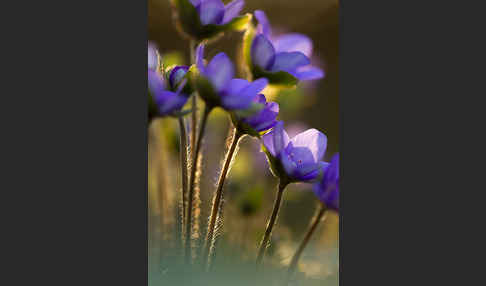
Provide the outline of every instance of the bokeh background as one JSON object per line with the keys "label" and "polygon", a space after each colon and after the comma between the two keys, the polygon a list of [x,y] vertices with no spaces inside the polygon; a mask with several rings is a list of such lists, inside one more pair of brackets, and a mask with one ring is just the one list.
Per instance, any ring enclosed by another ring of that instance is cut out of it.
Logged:
{"label": "bokeh background", "polygon": [[[265,11],[274,29],[283,32],[295,32],[307,34],[314,42],[313,62],[325,70],[327,76],[322,80],[301,84],[295,89],[270,94],[271,98],[280,104],[280,119],[286,122],[285,126],[290,136],[310,128],[315,128],[325,133],[328,138],[326,161],[339,149],[339,31],[339,0],[245,0],[244,14],[258,9]],[[259,142],[255,139],[247,137],[240,143],[240,148],[226,182],[225,195],[224,221],[220,228],[215,266],[248,261],[253,261],[269,215],[272,207],[278,181],[270,173],[264,154],[260,152]],[[169,285],[163,275],[170,270],[170,259],[160,260],[160,256],[170,257],[172,248],[177,248],[177,232],[179,220],[178,208],[180,194],[179,141],[178,125],[175,119],[156,120],[149,130],[149,249],[151,272],[149,279],[151,285]],[[265,264],[280,269],[286,266],[301,240],[319,204],[308,184],[296,184],[288,186]],[[339,217],[330,212],[325,221],[320,225],[302,257],[298,269],[304,285],[338,285],[339,229]],[[204,236],[211,201],[226,146],[226,141],[231,125],[227,115],[219,110],[210,115],[202,153],[203,173],[200,182],[200,227]],[[188,41],[179,35],[172,21],[172,13],[168,0],[148,0],[148,39],[157,44],[166,64],[189,64]],[[208,45],[206,58],[210,58],[220,51],[226,52],[236,63],[241,60],[237,47],[241,44],[243,33],[233,32]]]}

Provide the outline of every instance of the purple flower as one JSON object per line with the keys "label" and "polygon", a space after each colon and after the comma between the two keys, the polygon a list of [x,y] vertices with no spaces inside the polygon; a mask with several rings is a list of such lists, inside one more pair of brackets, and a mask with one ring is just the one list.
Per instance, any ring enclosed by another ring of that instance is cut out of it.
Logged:
{"label": "purple flower", "polygon": [[[175,74],[173,83],[167,84],[162,75],[155,71],[148,69],[148,89],[152,99],[157,109],[157,116],[176,115],[181,109],[184,105],[188,99],[187,95],[181,92],[185,86],[187,81],[188,80],[184,79],[178,83],[175,79]],[[178,87],[173,92],[171,89],[171,85],[174,84]]]}
{"label": "purple flower", "polygon": [[311,40],[307,36],[296,33],[285,34],[277,37],[273,37],[269,22],[264,12],[257,10],[254,14],[259,23],[256,30],[256,34],[252,40],[250,50],[250,56],[252,72],[258,76],[267,75],[271,83],[281,83],[276,81],[288,81],[288,78],[281,75],[277,76],[278,72],[285,72],[302,81],[319,79],[324,77],[324,72],[320,69],[311,65],[310,58],[312,54],[313,45]]}
{"label": "purple flower", "polygon": [[199,41],[206,39],[212,38],[226,31],[235,30],[244,30],[251,19],[251,14],[239,15],[245,3],[244,0],[235,0],[225,5],[221,0],[172,0],[177,16],[176,18],[179,30],[183,34]]}
{"label": "purple flower", "polygon": [[148,42],[148,69],[154,71],[156,71],[159,65],[158,52],[155,44],[151,42]]}
{"label": "purple flower", "polygon": [[332,158],[330,164],[325,168],[323,177],[318,183],[314,184],[314,191],[317,196],[326,207],[334,210],[339,212],[339,154],[335,154]]}
{"label": "purple flower", "polygon": [[268,84],[268,80],[264,78],[255,81],[251,83],[243,79],[233,78],[235,75],[234,65],[225,53],[218,53],[206,66],[203,59],[204,51],[204,44],[198,46],[196,53],[196,64],[200,74],[197,86],[198,86],[200,96],[204,99],[206,103],[212,107],[220,106],[227,110],[242,110],[249,109],[253,104],[258,95]]}
{"label": "purple flower", "polygon": [[226,5],[220,0],[190,0],[190,1],[196,9],[197,11],[202,25],[207,25],[211,24],[218,25],[223,25],[228,23],[236,17],[242,10],[245,3],[244,0],[235,0],[231,2]]}
{"label": "purple flower", "polygon": [[251,135],[259,137],[259,133],[270,129],[277,124],[276,118],[279,112],[279,105],[275,102],[267,102],[265,97],[263,94],[259,94],[253,101],[255,105],[260,105],[260,110],[254,113],[247,115],[240,116],[236,113],[233,118],[233,122],[242,133]]}
{"label": "purple flower", "polygon": [[291,139],[285,131],[283,127],[283,122],[279,121],[271,131],[263,136],[263,144],[269,160],[272,171],[275,175],[290,182],[311,182],[315,180],[321,175],[323,170],[328,164],[322,161],[327,145],[327,137],[322,133],[315,129],[310,129],[297,135]]}
{"label": "purple flower", "polygon": [[170,88],[173,91],[177,90],[178,86],[182,83],[183,83],[187,82],[185,80],[187,72],[189,71],[189,67],[187,66],[176,66],[170,69],[171,70],[166,71],[168,75],[168,80]]}

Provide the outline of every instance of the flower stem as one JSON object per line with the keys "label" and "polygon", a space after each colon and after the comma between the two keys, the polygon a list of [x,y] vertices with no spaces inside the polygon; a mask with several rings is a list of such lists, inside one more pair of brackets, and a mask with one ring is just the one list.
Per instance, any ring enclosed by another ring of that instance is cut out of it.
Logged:
{"label": "flower stem", "polygon": [[[192,97],[192,118],[191,116],[192,121],[191,134],[191,150],[195,150],[194,149],[196,143],[197,125],[197,93],[194,93]],[[195,40],[190,40],[189,46],[190,54],[190,60],[191,64],[195,64],[196,60],[195,59],[195,50],[197,45]]]}
{"label": "flower stem", "polygon": [[240,140],[244,134],[240,133],[236,127],[233,132],[233,136],[232,141],[226,156],[225,160],[218,182],[216,192],[215,190],[214,197],[212,207],[205,243],[203,255],[203,263],[207,263],[207,267],[210,268],[211,259],[214,249],[215,237],[214,232],[216,227],[216,223],[219,211],[221,207],[221,201],[223,192],[223,188],[227,174],[229,171],[231,163]]}
{"label": "flower stem", "polygon": [[281,180],[280,181],[279,183],[277,195],[274,203],[274,207],[270,218],[267,225],[265,233],[260,245],[256,262],[258,267],[260,265],[262,261],[272,233],[273,227],[276,221],[281,204],[282,195],[285,188],[288,184],[289,183]]}
{"label": "flower stem", "polygon": [[188,201],[186,221],[185,229],[185,259],[186,263],[190,263],[191,253],[191,245],[190,241],[191,237],[192,210],[192,206],[194,198],[195,181],[197,165],[201,143],[204,133],[207,121],[208,116],[212,109],[210,106],[206,106],[203,114],[201,120],[201,125],[199,131],[198,137],[196,142],[194,150],[192,153],[192,160],[190,177],[189,186]]}
{"label": "flower stem", "polygon": [[191,150],[194,150],[195,145],[196,141],[197,127],[197,95],[195,92],[192,97],[192,110],[191,117],[192,121],[191,128]]}
{"label": "flower stem", "polygon": [[[186,194],[187,199],[186,201],[186,205],[183,206],[183,225],[185,228],[185,234],[183,230],[183,232],[185,237],[184,242],[184,246],[186,250],[186,259],[189,259],[190,246],[191,220],[188,220],[188,215],[192,215],[192,205],[194,188],[191,187],[190,194]],[[196,147],[197,121],[197,93],[193,92],[191,100],[192,105],[191,120],[191,130],[189,154],[191,158],[194,158],[194,154]],[[195,63],[195,56],[196,42],[191,39],[189,43],[190,61],[191,65]],[[196,172],[197,165],[197,161],[190,165],[191,171],[191,175],[193,170]],[[189,209],[191,209],[191,213],[187,213]]]}
{"label": "flower stem", "polygon": [[287,284],[290,280],[291,276],[294,272],[297,265],[299,259],[303,251],[307,245],[309,241],[317,226],[322,219],[323,215],[325,214],[327,209],[326,208],[324,204],[321,204],[321,206],[317,214],[314,218],[314,220],[308,230],[305,236],[298,249],[292,258],[292,259],[289,265],[287,276]]}
{"label": "flower stem", "polygon": [[187,158],[187,134],[186,130],[185,121],[183,117],[178,118],[180,130],[180,158],[181,166],[182,172],[181,170],[182,190],[182,204],[181,235],[181,239],[183,239],[184,228],[185,220],[185,216],[187,208],[187,192],[188,176],[187,169],[188,171]]}

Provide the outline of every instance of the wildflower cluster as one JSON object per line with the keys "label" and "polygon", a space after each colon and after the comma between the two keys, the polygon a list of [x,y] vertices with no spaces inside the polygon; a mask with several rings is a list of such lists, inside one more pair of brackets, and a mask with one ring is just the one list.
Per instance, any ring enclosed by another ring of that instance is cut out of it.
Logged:
{"label": "wildflower cluster", "polygon": [[[262,261],[280,206],[283,192],[289,183],[310,183],[324,210],[339,211],[339,155],[335,154],[330,162],[323,162],[327,146],[327,136],[316,129],[310,129],[290,138],[284,128],[284,122],[277,120],[280,110],[277,102],[267,101],[265,91],[268,86],[279,88],[296,86],[300,81],[316,80],[324,77],[324,71],[312,65],[313,43],[307,36],[295,33],[277,35],[273,33],[265,12],[257,10],[252,14],[239,15],[244,6],[244,0],[235,0],[225,5],[221,0],[172,0],[174,16],[179,31],[193,43],[191,52],[193,65],[164,67],[159,52],[153,43],[148,43],[148,72],[149,122],[156,118],[177,117],[181,124],[181,142],[187,142],[185,130],[185,115],[193,114],[191,150],[191,156],[181,158],[183,188],[182,199],[182,229],[186,260],[191,262],[191,236],[193,220],[192,207],[194,199],[196,170],[208,116],[214,108],[221,108],[227,112],[234,128],[233,136],[223,165],[215,192],[205,242],[201,252],[203,264],[209,265],[214,254],[216,219],[221,220],[222,197],[225,179],[241,138],[247,135],[258,138],[267,157],[272,174],[280,180],[275,205],[259,249],[257,263]],[[226,53],[219,53],[209,60],[204,59],[207,41],[222,37],[223,32],[244,31],[243,52],[245,66],[249,76],[245,79],[236,77],[235,66]],[[197,126],[195,116],[198,109],[195,97],[204,100],[204,110]],[[190,97],[194,97],[191,108],[183,110]],[[256,24],[251,23],[254,15]]]}

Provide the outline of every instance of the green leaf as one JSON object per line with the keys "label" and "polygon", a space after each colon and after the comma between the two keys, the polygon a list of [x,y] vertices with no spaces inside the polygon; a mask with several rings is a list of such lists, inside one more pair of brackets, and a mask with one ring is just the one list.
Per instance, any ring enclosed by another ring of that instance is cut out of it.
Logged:
{"label": "green leaf", "polygon": [[278,160],[274,157],[271,154],[266,148],[264,144],[262,144],[262,151],[266,154],[267,160],[269,164],[271,173],[276,177],[280,178],[281,175],[286,173],[281,171],[283,170],[283,167]]}
{"label": "green leaf", "polygon": [[274,72],[270,72],[262,70],[259,66],[254,66],[252,70],[253,75],[255,79],[262,78],[267,78],[270,84],[276,86],[278,86],[286,88],[294,87],[299,81],[298,79],[289,73],[284,71]]}

